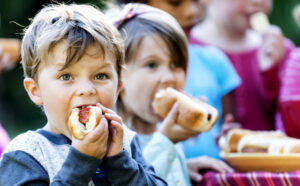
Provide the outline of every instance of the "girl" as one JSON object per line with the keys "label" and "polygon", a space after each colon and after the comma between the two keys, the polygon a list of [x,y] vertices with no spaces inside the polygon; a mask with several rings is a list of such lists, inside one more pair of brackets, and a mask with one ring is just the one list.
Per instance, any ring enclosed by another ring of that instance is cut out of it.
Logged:
{"label": "girl", "polygon": [[241,86],[234,90],[234,109],[235,119],[240,122],[243,128],[255,130],[271,130],[275,129],[275,120],[276,104],[280,82],[279,79],[279,71],[281,64],[285,59],[293,45],[287,41],[284,41],[283,37],[280,31],[277,27],[271,27],[261,35],[255,31],[251,30],[249,24],[251,15],[257,12],[263,12],[267,13],[271,10],[272,0],[212,0],[208,6],[208,15],[202,24],[195,27],[191,32],[191,42],[200,45],[211,45],[216,46],[221,49],[226,53],[242,80]]}
{"label": "girl", "polygon": [[[153,164],[158,174],[167,180],[170,185],[190,185],[186,163],[179,141],[187,139],[195,133],[181,127],[174,122],[177,114],[177,106],[175,104],[170,112],[160,126],[156,124],[162,120],[154,112],[152,108],[152,103],[155,93],[159,90],[168,87],[172,87],[179,90],[183,88],[188,59],[186,38],[183,31],[175,20],[171,16],[166,13],[142,4],[128,4],[119,15],[116,19],[115,22],[125,40],[126,56],[126,68],[122,69],[121,77],[123,84],[123,90],[120,95],[118,102],[118,112],[125,118],[127,118],[127,122],[130,127],[139,133],[141,143],[146,160]],[[202,160],[194,159],[191,164],[187,164],[192,179],[198,181],[202,178],[198,171],[201,167],[214,169],[221,172],[233,170],[221,161],[203,157]]]}
{"label": "girl", "polygon": [[[198,98],[203,99],[208,103],[218,109],[220,118],[210,131],[193,137],[183,142],[184,151],[187,158],[195,158],[204,155],[215,158],[220,159],[219,153],[219,149],[215,141],[216,136],[220,133],[222,116],[233,112],[232,103],[232,97],[230,93],[233,90],[240,84],[240,79],[234,69],[234,68],[224,53],[220,50],[211,46],[200,46],[189,44],[189,62],[186,79],[186,82],[184,90],[191,95]],[[208,3],[208,0],[180,0],[176,1],[162,0],[158,1],[154,0],[137,0],[134,2],[139,2],[147,4],[163,10],[171,14],[178,22],[187,35],[189,36],[190,29],[204,17],[206,4]],[[132,2],[129,0],[118,0],[119,3],[127,3]]]}

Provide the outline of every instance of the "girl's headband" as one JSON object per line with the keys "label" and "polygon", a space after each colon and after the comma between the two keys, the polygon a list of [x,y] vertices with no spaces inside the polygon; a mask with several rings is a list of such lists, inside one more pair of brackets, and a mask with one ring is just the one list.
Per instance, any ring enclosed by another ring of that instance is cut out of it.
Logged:
{"label": "girl's headband", "polygon": [[164,12],[158,9],[144,4],[138,3],[130,3],[126,5],[122,8],[122,9],[118,14],[118,15],[111,16],[111,20],[114,25],[118,28],[124,23],[129,20],[132,19],[137,16],[144,14],[153,13],[157,13],[166,15],[167,13]]}

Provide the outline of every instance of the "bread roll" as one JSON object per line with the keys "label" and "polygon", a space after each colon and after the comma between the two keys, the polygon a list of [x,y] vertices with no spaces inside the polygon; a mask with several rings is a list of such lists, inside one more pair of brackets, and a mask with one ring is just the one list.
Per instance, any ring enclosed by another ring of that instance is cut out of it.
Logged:
{"label": "bread roll", "polygon": [[86,135],[96,127],[100,121],[102,114],[102,112],[100,108],[96,106],[88,106],[88,107],[80,109],[81,108],[76,108],[72,109],[72,112],[69,118],[69,125],[71,128],[73,136],[78,139],[83,139],[85,135]]}
{"label": "bread roll", "polygon": [[268,137],[252,135],[249,135],[242,137],[237,147],[237,152],[262,152],[267,153],[268,151],[269,146],[275,141],[274,137]]}
{"label": "bread roll", "polygon": [[296,139],[291,139],[287,141],[283,147],[283,153],[300,153],[300,140]]}
{"label": "bread roll", "polygon": [[6,61],[10,64],[4,64],[6,68],[8,68],[16,63],[20,57],[20,50],[21,44],[20,40],[16,39],[0,39],[0,50],[1,50],[0,54],[3,55],[8,55],[8,61]]}
{"label": "bread roll", "polygon": [[257,12],[259,13],[256,13],[252,15],[251,14],[250,20],[250,24],[253,29],[254,30],[258,32],[262,32],[264,30],[269,27],[270,24],[268,18],[266,14],[261,12]]}
{"label": "bread roll", "polygon": [[201,101],[196,101],[184,94],[172,88],[166,88],[168,89],[161,90],[156,93],[154,100],[152,105],[155,112],[159,115],[164,118],[167,116],[173,105],[177,101],[179,105],[179,110],[178,115],[175,122],[184,127],[198,132],[207,131],[211,128],[218,118],[218,111],[213,107]]}
{"label": "bread roll", "polygon": [[[254,131],[245,129],[235,128],[231,130],[230,130],[227,135],[227,140],[229,152],[242,152],[242,148],[243,150],[244,146],[248,146],[248,138],[242,142],[243,144],[238,147],[238,146],[240,142],[243,137],[250,136],[249,138],[253,138],[254,135],[254,142],[250,141],[249,144],[250,142],[249,146],[251,146],[251,144],[256,143],[260,143],[255,138],[259,139],[262,138],[269,138],[267,137],[276,138],[284,138],[287,136],[280,131]],[[261,146],[257,146],[261,148],[259,149],[257,150],[260,150],[265,146],[263,145]],[[251,148],[254,146],[252,144],[252,147]]]}

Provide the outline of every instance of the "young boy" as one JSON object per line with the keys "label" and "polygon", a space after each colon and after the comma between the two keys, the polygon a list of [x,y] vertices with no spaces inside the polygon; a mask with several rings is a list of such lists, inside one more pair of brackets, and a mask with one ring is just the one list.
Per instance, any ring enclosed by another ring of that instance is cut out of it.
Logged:
{"label": "young boy", "polygon": [[[166,185],[164,181],[155,175],[153,167],[145,163],[139,147],[136,135],[122,124],[122,119],[111,110],[116,100],[122,86],[118,77],[124,60],[124,50],[121,38],[117,31],[104,17],[97,9],[87,5],[76,5],[52,5],[44,8],[38,13],[25,33],[22,44],[22,61],[25,75],[24,86],[31,100],[42,108],[46,115],[48,122],[43,128],[36,131],[29,131],[15,138],[6,149],[0,161],[0,185],[46,184],[82,185]],[[101,108],[103,113],[97,127],[89,133],[81,140],[75,138],[68,124],[68,120],[73,108],[84,108],[89,105],[95,105]]]}

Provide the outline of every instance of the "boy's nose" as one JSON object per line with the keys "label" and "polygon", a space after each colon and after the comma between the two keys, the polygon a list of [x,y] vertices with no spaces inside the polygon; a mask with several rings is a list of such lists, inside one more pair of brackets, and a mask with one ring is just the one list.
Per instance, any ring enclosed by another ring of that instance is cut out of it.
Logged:
{"label": "boy's nose", "polygon": [[96,90],[93,83],[87,80],[86,80],[84,81],[83,81],[78,84],[77,95],[84,96],[84,95],[87,96],[96,94]]}

